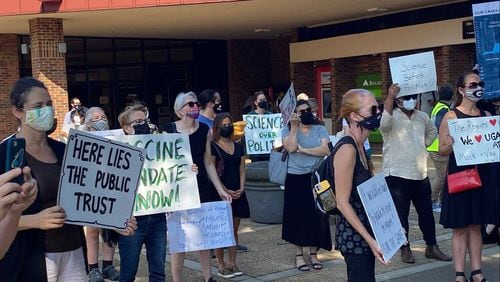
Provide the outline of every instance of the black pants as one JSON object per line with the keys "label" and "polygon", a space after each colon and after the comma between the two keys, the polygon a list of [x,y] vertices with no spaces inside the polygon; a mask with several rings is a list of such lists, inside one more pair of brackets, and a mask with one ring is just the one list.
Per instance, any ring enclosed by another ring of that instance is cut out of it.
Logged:
{"label": "black pants", "polygon": [[347,270],[348,282],[375,282],[375,258],[371,252],[370,253],[357,255],[355,254],[342,254],[347,266]]}
{"label": "black pants", "polygon": [[431,186],[428,178],[421,180],[411,180],[393,176],[389,176],[385,178],[389,187],[399,218],[403,227],[407,232],[407,237],[408,239],[409,227],[408,219],[410,207],[410,201],[413,202],[418,215],[418,223],[426,245],[436,245],[435,221],[432,210],[431,191]]}

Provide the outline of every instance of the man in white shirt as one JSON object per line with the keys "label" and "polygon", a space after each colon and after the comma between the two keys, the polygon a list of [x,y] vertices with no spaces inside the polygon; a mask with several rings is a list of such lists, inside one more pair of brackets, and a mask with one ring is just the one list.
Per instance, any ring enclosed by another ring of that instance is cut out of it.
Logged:
{"label": "man in white shirt", "polygon": [[[380,127],[383,139],[383,171],[398,213],[402,225],[408,233],[409,229],[408,219],[410,207],[412,201],[418,214],[419,227],[423,234],[424,240],[427,246],[425,256],[429,258],[446,261],[451,261],[452,258],[442,253],[436,243],[435,222],[433,215],[431,197],[431,188],[427,173],[427,154],[426,147],[432,143],[437,134],[437,130],[427,114],[416,109],[418,95],[398,96],[400,89],[397,84],[390,85],[388,96],[385,102]],[[415,263],[409,244],[401,247],[401,260],[406,263]]]}

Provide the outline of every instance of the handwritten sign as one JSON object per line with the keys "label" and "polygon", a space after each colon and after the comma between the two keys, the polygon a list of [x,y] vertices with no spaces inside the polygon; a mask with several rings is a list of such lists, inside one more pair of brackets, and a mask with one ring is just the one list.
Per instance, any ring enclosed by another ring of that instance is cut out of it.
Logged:
{"label": "handwritten sign", "polygon": [[66,222],[73,224],[108,228],[125,229],[127,219],[131,218],[135,196],[138,185],[141,170],[145,157],[145,151],[122,143],[113,141],[71,128],[62,165],[57,202],[59,206],[63,207],[66,213]]}
{"label": "handwritten sign", "polygon": [[230,203],[226,201],[202,203],[201,208],[174,212],[167,216],[168,236],[170,253],[187,252],[201,250],[221,248],[236,245],[233,230],[232,213]]}
{"label": "handwritten sign", "polygon": [[433,51],[392,58],[389,59],[391,75],[393,83],[398,83],[401,89],[398,97],[422,93],[436,90],[437,86],[436,69]]}
{"label": "handwritten sign", "polygon": [[500,162],[500,116],[490,116],[488,117],[483,117],[471,118],[448,120],[448,125],[450,134],[454,139],[453,150],[458,166],[478,164],[485,163]]}
{"label": "handwritten sign", "polygon": [[399,249],[406,241],[406,238],[401,224],[392,198],[382,172],[369,179],[357,187],[359,195],[367,215],[374,234],[375,238],[383,253],[383,257],[385,261],[389,261]]}
{"label": "handwritten sign", "polygon": [[103,137],[112,136],[118,136],[125,135],[123,129],[115,129],[113,130],[93,131],[90,131],[91,134]]}
{"label": "handwritten sign", "polygon": [[287,125],[290,119],[292,114],[295,110],[296,106],[296,98],[293,83],[291,83],[290,87],[285,95],[279,105],[280,110],[283,116],[283,125]]}
{"label": "handwritten sign", "polygon": [[108,138],[126,143],[140,148],[144,148],[146,152],[144,165],[142,169],[138,191],[136,197],[134,211],[134,215],[145,215],[187,209],[191,209],[200,207],[200,203],[196,175],[191,169],[193,162],[190,150],[189,139],[186,134],[178,134],[170,133],[168,134],[132,135],[116,136],[109,136]]}
{"label": "handwritten sign", "polygon": [[283,127],[283,119],[282,114],[270,114],[268,115],[243,115],[243,119],[246,123],[245,130],[245,134],[246,150],[247,154],[269,154],[273,147],[278,147],[282,145],[281,135],[281,131]]}

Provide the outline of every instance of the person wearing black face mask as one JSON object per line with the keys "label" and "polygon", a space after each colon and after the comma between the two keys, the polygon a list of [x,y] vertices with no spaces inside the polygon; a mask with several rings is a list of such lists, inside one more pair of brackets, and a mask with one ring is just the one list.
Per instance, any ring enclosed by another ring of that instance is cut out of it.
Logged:
{"label": "person wearing black face mask", "polygon": [[[259,91],[255,92],[252,98],[254,110],[248,112],[248,115],[263,115],[272,114],[272,112],[267,111],[268,105],[268,103],[264,92],[262,91]],[[262,161],[266,161],[269,160],[269,154],[253,154],[249,156],[249,157],[252,162]]]}
{"label": "person wearing black face mask", "polygon": [[[238,143],[233,142],[231,138],[233,133],[233,121],[229,113],[220,113],[215,116],[213,131],[213,139],[211,146],[212,161],[222,182],[233,199],[231,203],[233,219],[233,227],[236,243],[238,243],[238,230],[241,218],[248,218],[250,214],[248,202],[244,190],[246,177],[245,168],[245,155],[243,147]],[[216,249],[215,252],[217,260],[218,271],[218,275],[224,278],[229,278],[242,275],[243,274],[236,265],[236,260],[237,246],[228,247],[229,261],[224,262],[224,249]]]}
{"label": "person wearing black face mask", "polygon": [[216,114],[221,112],[222,108],[221,99],[220,95],[217,91],[208,89],[201,92],[198,96],[198,101],[200,105],[200,112],[199,116],[197,120],[207,125],[211,129],[213,125],[213,121]]}
{"label": "person wearing black face mask", "polygon": [[282,139],[285,149],[289,152],[287,172],[285,187],[282,232],[282,239],[294,245],[295,257],[295,267],[302,272],[310,269],[303,251],[308,251],[311,268],[318,270],[323,267],[317,256],[318,249],[331,250],[332,244],[328,219],[317,214],[311,189],[311,168],[320,161],[329,153],[329,135],[325,127],[314,124],[315,120],[308,102],[304,100],[299,100],[296,105],[296,111],[292,115],[288,126],[284,127],[282,133]]}
{"label": "person wearing black face mask", "polygon": [[[410,202],[414,204],[419,217],[419,226],[423,234],[423,238],[426,244],[425,257],[443,261],[451,261],[451,257],[442,253],[437,244],[436,238],[435,221],[433,214],[431,198],[431,187],[427,173],[427,146],[431,145],[437,135],[437,129],[427,113],[415,109],[416,96],[410,95],[398,98],[400,91],[398,84],[393,84],[389,88],[380,125],[380,129],[383,139],[383,161],[382,165],[384,174],[386,180],[402,225],[408,234],[410,230],[408,221]],[[415,261],[409,244],[401,246],[401,260],[406,263],[414,263]],[[396,98],[400,101],[395,103]]]}

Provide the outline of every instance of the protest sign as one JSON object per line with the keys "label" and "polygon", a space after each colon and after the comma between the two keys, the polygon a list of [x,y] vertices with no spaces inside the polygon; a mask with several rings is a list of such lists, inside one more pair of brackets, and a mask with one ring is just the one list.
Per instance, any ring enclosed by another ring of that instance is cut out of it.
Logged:
{"label": "protest sign", "polygon": [[123,129],[115,129],[113,130],[93,131],[90,131],[91,134],[103,137],[112,136],[116,136],[125,135]]}
{"label": "protest sign", "polygon": [[174,212],[167,216],[168,237],[170,253],[187,252],[201,250],[222,248],[236,245],[233,229],[232,214],[230,203],[226,201],[220,201],[216,202],[211,202],[203,203],[200,208]]}
{"label": "protest sign", "polygon": [[379,173],[370,179],[361,184],[357,187],[359,195],[373,231],[376,241],[382,250],[384,261],[389,261],[393,256],[406,241],[406,238],[393,201],[386,182],[383,173]]}
{"label": "protest sign", "polygon": [[471,165],[485,163],[500,162],[500,116],[489,116],[485,117],[469,118],[448,120],[449,133],[454,138],[453,148],[453,152],[458,166]]}
{"label": "protest sign", "polygon": [[410,55],[391,58],[389,58],[390,70],[393,83],[398,83],[401,89],[398,97],[422,93],[436,90],[437,86],[436,69],[433,51]]}
{"label": "protest sign", "polygon": [[243,115],[243,119],[246,123],[245,129],[245,136],[246,150],[247,154],[269,154],[274,147],[282,146],[281,133],[283,126],[283,119],[282,114],[270,114],[268,115]]}
{"label": "protest sign", "polygon": [[169,134],[130,135],[116,136],[109,136],[108,138],[119,141],[124,142],[137,147],[144,148],[146,152],[144,165],[142,169],[138,191],[136,197],[134,212],[135,216],[160,213],[171,211],[196,208],[200,207],[200,204],[196,174],[192,170],[193,161],[190,150],[189,139],[186,134],[169,133]]}
{"label": "protest sign", "polygon": [[293,83],[291,83],[290,87],[285,95],[279,105],[280,111],[283,117],[283,125],[287,125],[293,112],[295,111],[296,103],[296,97],[293,85]]}
{"label": "protest sign", "polygon": [[473,11],[474,28],[476,43],[476,49],[477,61],[480,67],[480,77],[485,83],[484,92],[482,98],[485,99],[500,97],[500,11],[500,1],[493,1],[491,2],[481,3],[472,5]]}
{"label": "protest sign", "polygon": [[131,217],[134,204],[135,195],[138,185],[141,170],[145,157],[145,150],[106,139],[86,132],[70,129],[61,171],[57,204],[65,210],[67,223],[107,228],[126,229],[126,220]]}

